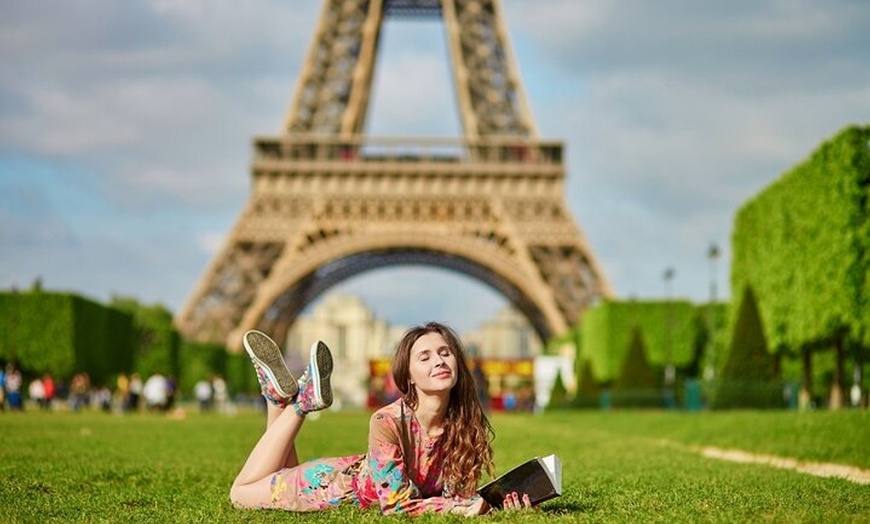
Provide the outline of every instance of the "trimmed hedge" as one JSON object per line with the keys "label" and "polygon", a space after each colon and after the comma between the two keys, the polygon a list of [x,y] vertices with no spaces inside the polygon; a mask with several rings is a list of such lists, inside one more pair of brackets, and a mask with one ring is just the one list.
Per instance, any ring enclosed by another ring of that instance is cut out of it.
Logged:
{"label": "trimmed hedge", "polygon": [[823,348],[839,338],[865,348],[870,347],[870,259],[870,127],[851,126],[822,144],[809,158],[786,173],[777,181],[742,206],[737,213],[732,241],[733,253],[731,284],[735,301],[740,300],[742,291],[749,286],[755,292],[766,338],[771,351],[787,350],[795,355],[806,347]]}
{"label": "trimmed hedge", "polygon": [[158,373],[177,380],[181,377],[181,366],[179,353],[181,342],[180,335],[174,327],[172,313],[162,305],[144,305],[131,298],[119,297],[114,297],[111,302],[112,306],[133,316],[136,329],[136,352],[134,360],[134,371],[145,377]]}
{"label": "trimmed hedge", "polygon": [[260,390],[259,385],[250,360],[245,351],[241,351],[233,353],[227,353],[226,370],[226,381],[231,394],[236,395],[240,394],[245,395],[255,396],[259,395]]}
{"label": "trimmed hedge", "polygon": [[37,291],[33,292],[0,292],[0,358],[16,361],[26,374],[39,375],[47,372],[62,380],[69,379],[75,372],[86,371],[94,384],[108,383],[113,374],[131,370],[134,338],[133,320],[130,315],[75,295]]}
{"label": "trimmed hedge", "polygon": [[547,410],[560,409],[565,408],[570,406],[570,402],[568,396],[568,392],[563,380],[561,371],[559,371],[556,376],[551,392],[549,402],[546,408]]}
{"label": "trimmed hedge", "polygon": [[623,362],[621,370],[613,384],[613,391],[624,390],[650,389],[657,390],[663,384],[662,368],[656,369],[649,363],[640,330],[636,327],[632,332],[628,353]]}
{"label": "trimmed hedge", "polygon": [[592,372],[590,360],[586,359],[582,359],[578,356],[577,361],[579,364],[579,369],[577,373],[577,390],[571,402],[571,407],[588,408],[595,408],[599,407],[599,389]]}
{"label": "trimmed hedge", "polygon": [[749,287],[742,294],[740,305],[736,318],[734,333],[726,358],[714,384],[710,401],[711,407],[719,409],[726,408],[748,408],[783,407],[782,388],[778,375],[776,359],[769,353],[754,294]]}
{"label": "trimmed hedge", "polygon": [[611,390],[611,399],[613,407],[661,407],[664,401],[662,388],[663,378],[663,366],[656,369],[649,363],[641,333],[639,328],[633,328],[628,353],[622,364],[622,369],[613,383]]}

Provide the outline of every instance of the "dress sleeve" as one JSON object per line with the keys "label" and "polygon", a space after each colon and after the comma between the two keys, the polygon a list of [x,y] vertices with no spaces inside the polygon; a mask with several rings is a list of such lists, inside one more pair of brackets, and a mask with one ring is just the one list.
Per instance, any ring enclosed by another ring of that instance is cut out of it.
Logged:
{"label": "dress sleeve", "polygon": [[468,499],[438,496],[423,498],[419,489],[410,479],[403,457],[399,429],[395,419],[385,414],[377,414],[371,418],[367,458],[378,500],[383,514],[405,513],[411,515],[417,515],[428,512],[442,512],[463,513],[466,509],[477,501],[478,497]]}

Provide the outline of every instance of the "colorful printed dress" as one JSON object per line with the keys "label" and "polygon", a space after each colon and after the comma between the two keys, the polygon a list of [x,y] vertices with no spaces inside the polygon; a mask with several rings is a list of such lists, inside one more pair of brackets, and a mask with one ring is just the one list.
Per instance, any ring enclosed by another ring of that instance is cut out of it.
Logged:
{"label": "colorful printed dress", "polygon": [[272,501],[275,507],[293,511],[312,511],[328,509],[345,502],[355,504],[365,508],[378,504],[383,514],[402,513],[417,515],[427,512],[461,512],[479,500],[479,497],[465,498],[453,496],[441,480],[443,450],[438,439],[424,435],[412,409],[400,399],[376,412],[371,416],[367,454],[346,457],[318,459],[276,472],[272,480]]}

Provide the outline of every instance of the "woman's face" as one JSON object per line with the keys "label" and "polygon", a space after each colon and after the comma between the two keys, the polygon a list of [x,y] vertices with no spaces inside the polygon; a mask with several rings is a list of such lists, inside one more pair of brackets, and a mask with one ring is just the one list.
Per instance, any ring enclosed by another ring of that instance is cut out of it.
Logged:
{"label": "woman's face", "polygon": [[449,348],[447,343],[440,333],[430,332],[418,338],[411,348],[410,355],[409,372],[412,382],[417,389],[424,393],[435,394],[442,392],[449,392],[457,382],[457,364],[456,357]]}

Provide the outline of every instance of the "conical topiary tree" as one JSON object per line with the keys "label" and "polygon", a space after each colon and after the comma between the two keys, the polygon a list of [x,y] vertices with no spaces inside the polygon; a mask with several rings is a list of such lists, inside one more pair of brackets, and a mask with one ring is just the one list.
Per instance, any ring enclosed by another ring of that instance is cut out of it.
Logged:
{"label": "conical topiary tree", "polygon": [[550,409],[561,409],[569,406],[568,393],[563,381],[561,371],[557,372],[553,387],[552,386],[549,402],[547,408]]}
{"label": "conical topiary tree", "polygon": [[576,393],[572,401],[572,406],[582,408],[593,408],[599,406],[599,396],[598,385],[593,374],[590,360],[581,358],[580,360]]}
{"label": "conical topiary tree", "polygon": [[754,293],[748,285],[744,290],[734,325],[734,330],[729,349],[713,390],[710,406],[717,409],[738,408],[760,408],[781,407],[783,403],[781,387],[778,377],[775,357],[768,352],[764,330]]}
{"label": "conical topiary tree", "polygon": [[613,384],[613,401],[615,406],[622,407],[645,407],[660,406],[662,402],[660,386],[661,382],[661,374],[649,363],[640,329],[634,328],[632,332],[627,356],[623,362],[621,369]]}

